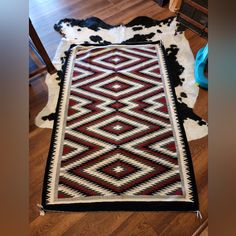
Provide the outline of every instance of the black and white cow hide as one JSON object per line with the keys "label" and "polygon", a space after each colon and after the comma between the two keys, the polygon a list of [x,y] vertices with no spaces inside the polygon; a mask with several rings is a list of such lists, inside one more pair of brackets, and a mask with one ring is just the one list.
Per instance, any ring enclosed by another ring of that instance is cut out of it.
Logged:
{"label": "black and white cow hide", "polygon": [[55,115],[55,110],[58,98],[62,68],[67,52],[71,45],[88,44],[129,44],[155,42],[161,40],[167,52],[167,62],[173,81],[178,102],[178,110],[181,118],[182,118],[188,141],[201,138],[207,135],[208,131],[207,123],[192,111],[198,95],[199,89],[195,84],[194,77],[194,58],[189,43],[184,34],[184,28],[177,22],[176,17],[172,17],[159,21],[141,15],[125,25],[118,25],[112,26],[95,17],[92,17],[85,20],[67,19],[60,20],[54,27],[63,37],[58,48],[55,56],[53,62],[58,70],[58,74],[53,76],[47,75],[46,79],[46,83],[48,87],[49,98],[46,107],[37,115],[35,122],[37,126],[44,128],[52,128]]}

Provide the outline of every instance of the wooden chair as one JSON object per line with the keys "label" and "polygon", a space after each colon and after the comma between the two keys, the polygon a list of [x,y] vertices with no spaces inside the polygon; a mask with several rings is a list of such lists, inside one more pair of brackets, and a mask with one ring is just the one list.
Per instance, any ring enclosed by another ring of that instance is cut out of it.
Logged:
{"label": "wooden chair", "polygon": [[39,54],[43,61],[45,65],[43,65],[43,62],[41,67],[33,71],[29,74],[29,81],[31,81],[33,77],[42,73],[46,71],[51,74],[53,74],[57,72],[56,68],[55,68],[50,59],[39,37],[31,21],[31,19],[29,19],[29,33],[30,39],[29,41],[31,53],[35,53],[35,56],[32,57],[35,59],[35,64],[40,64],[37,62],[41,60],[37,59],[38,57],[39,59],[38,54]]}

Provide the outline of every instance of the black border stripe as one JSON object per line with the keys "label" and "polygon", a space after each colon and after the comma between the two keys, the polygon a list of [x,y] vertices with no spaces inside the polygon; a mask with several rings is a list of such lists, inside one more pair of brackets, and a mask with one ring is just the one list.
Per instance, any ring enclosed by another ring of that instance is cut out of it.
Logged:
{"label": "black border stripe", "polygon": [[108,46],[105,44],[93,44],[71,45],[71,46],[66,54],[65,62],[62,67],[63,74],[61,80],[61,85],[59,93],[58,101],[56,109],[56,118],[54,122],[51,139],[51,142],[47,161],[46,165],[43,185],[42,198],[42,205],[45,211],[67,211],[71,212],[92,211],[195,211],[199,210],[199,205],[196,185],[190,150],[188,144],[185,132],[183,125],[183,121],[180,119],[179,112],[177,104],[177,99],[174,88],[173,83],[170,65],[168,65],[165,49],[162,43],[159,40],[155,42],[125,43],[117,44],[110,44],[113,45],[128,45],[151,44],[159,44],[161,47],[162,53],[164,57],[168,76],[171,85],[172,93],[177,111],[177,115],[179,120],[178,124],[179,123],[187,157],[190,180],[192,188],[193,202],[176,201],[168,202],[145,202],[137,201],[129,202],[125,201],[121,202],[108,202],[86,203],[59,204],[49,205],[47,203],[47,194],[48,182],[51,160],[54,150],[54,142],[56,133],[56,129],[59,117],[60,102],[62,97],[64,84],[65,75],[69,58],[70,58],[73,47],[78,46]]}
{"label": "black border stripe", "polygon": [[163,55],[165,60],[167,72],[169,79],[171,85],[172,95],[174,99],[175,105],[177,112],[176,114],[178,118],[178,122],[184,143],[185,151],[187,156],[186,160],[189,162],[187,164],[189,172],[191,183],[192,188],[191,189],[193,193],[193,201],[198,211],[199,207],[199,203],[198,199],[196,183],[193,166],[191,155],[187,139],[185,131],[183,124],[183,120],[181,119],[180,112],[178,105],[177,97],[175,91],[172,76],[170,65],[168,65],[168,62],[166,52],[163,44],[161,44],[161,47]]}

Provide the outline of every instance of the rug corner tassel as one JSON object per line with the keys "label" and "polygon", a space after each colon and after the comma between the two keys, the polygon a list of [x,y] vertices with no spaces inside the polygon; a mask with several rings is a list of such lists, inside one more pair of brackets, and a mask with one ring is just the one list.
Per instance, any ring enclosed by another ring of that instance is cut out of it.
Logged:
{"label": "rug corner tassel", "polygon": [[203,219],[201,212],[198,210],[196,211],[195,212],[198,219],[201,218],[199,219]]}
{"label": "rug corner tassel", "polygon": [[39,210],[40,216],[44,216],[45,215],[45,211],[42,205],[41,204],[37,204],[37,206]]}

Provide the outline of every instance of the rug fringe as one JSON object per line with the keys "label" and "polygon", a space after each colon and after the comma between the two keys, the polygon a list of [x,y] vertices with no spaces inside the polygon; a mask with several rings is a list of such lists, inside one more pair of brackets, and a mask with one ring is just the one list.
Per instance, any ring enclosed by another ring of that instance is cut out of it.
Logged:
{"label": "rug fringe", "polygon": [[41,204],[37,204],[37,206],[39,210],[40,216],[44,216],[46,212]]}
{"label": "rug fringe", "polygon": [[198,210],[199,211],[195,211],[197,218],[203,219],[201,212]]}

